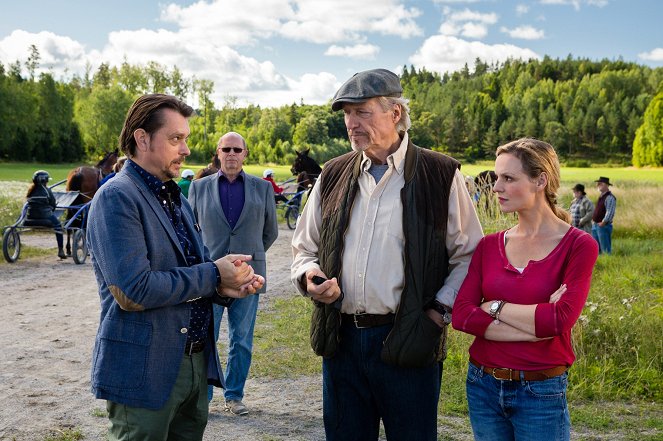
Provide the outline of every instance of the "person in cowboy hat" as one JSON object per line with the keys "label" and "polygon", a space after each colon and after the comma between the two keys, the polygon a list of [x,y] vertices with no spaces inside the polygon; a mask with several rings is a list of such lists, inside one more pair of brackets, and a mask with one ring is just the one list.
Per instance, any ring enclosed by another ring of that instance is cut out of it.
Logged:
{"label": "person in cowboy hat", "polygon": [[615,197],[609,190],[610,182],[608,177],[601,177],[595,181],[600,194],[592,216],[592,227],[591,231],[592,235],[599,245],[599,252],[604,253],[611,254],[611,239],[613,228],[613,219],[615,214],[617,202]]}

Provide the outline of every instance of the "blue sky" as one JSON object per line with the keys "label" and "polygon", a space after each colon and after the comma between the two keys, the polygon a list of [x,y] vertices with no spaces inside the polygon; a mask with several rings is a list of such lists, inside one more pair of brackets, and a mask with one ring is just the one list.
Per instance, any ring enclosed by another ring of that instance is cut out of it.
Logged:
{"label": "blue sky", "polygon": [[442,73],[459,69],[467,62],[471,69],[477,57],[490,62],[509,58],[578,57],[631,61],[654,67],[663,67],[663,2],[656,0],[549,0],[523,1],[475,0],[200,0],[155,1],[147,0],[22,0],[4,6],[0,19],[0,61],[5,65],[27,58],[29,45],[36,44],[41,54],[41,70],[51,71],[57,78],[68,79],[73,74],[84,75],[86,64],[95,70],[102,61],[119,66],[125,58],[133,64],[156,61],[170,68],[176,65],[189,77],[211,79],[215,84],[214,99],[219,106],[231,96],[238,105],[254,104],[273,106],[294,103],[321,104],[328,101],[342,82],[357,71],[382,67],[399,72],[404,64]]}

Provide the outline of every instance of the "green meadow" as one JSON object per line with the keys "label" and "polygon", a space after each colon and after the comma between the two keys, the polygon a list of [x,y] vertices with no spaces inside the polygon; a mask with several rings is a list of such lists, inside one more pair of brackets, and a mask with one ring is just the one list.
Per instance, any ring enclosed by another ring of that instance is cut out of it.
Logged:
{"label": "green meadow", "polygon": [[[662,440],[663,436],[663,206],[660,199],[663,188],[663,169],[605,168],[563,168],[559,202],[567,208],[572,198],[571,189],[576,183],[584,183],[589,198],[595,201],[598,194],[592,182],[600,176],[609,177],[618,200],[613,239],[613,255],[600,255],[594,271],[592,285],[587,304],[573,332],[576,361],[569,373],[569,400],[573,425],[581,439]],[[302,375],[317,375],[320,371],[320,359],[313,354],[308,344],[310,302],[294,293],[291,298],[275,299],[268,308],[260,311],[256,327],[254,358],[251,375],[258,378],[296,378]],[[464,417],[467,413],[464,386],[470,336],[451,330],[449,334],[449,352],[444,367],[440,412],[441,421],[448,416]],[[64,178],[71,165],[0,163],[0,226],[13,223],[24,200],[24,193],[35,169],[47,169],[56,181]],[[516,221],[510,216],[490,217],[480,205],[479,214],[486,233],[509,227]],[[260,176],[265,168],[275,169],[278,182],[290,177],[289,166],[270,166],[249,165],[246,171]],[[471,175],[492,167],[491,163],[463,165],[462,172]],[[202,166],[185,166],[196,170]]]}

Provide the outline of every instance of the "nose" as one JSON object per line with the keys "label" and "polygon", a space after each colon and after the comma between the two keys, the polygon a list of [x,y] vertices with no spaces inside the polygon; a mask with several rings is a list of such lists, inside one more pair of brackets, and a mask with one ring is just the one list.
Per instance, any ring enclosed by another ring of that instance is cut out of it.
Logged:
{"label": "nose", "polygon": [[191,152],[190,151],[186,142],[187,141],[183,141],[181,144],[180,151],[180,155],[185,156],[189,156]]}
{"label": "nose", "polygon": [[492,191],[498,193],[502,191],[501,182],[502,181],[498,178],[495,182],[492,187]]}
{"label": "nose", "polygon": [[354,115],[350,113],[346,113],[344,119],[345,117],[345,122],[347,130],[348,129],[352,129],[357,127],[358,126],[357,119]]}

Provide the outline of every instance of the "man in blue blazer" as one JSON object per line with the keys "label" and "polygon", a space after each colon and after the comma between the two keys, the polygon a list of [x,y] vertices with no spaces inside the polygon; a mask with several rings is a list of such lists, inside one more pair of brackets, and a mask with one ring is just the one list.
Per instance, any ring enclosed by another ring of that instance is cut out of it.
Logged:
{"label": "man in blue blazer", "polygon": [[128,112],[120,138],[121,148],[129,158],[121,171],[98,191],[92,203],[88,223],[88,242],[101,299],[101,317],[93,353],[91,383],[95,397],[106,400],[110,423],[108,438],[112,440],[201,440],[208,416],[207,382],[221,386],[222,378],[212,331],[212,302],[228,302],[254,293],[263,286],[264,280],[246,263],[251,256],[233,255],[214,261],[210,259],[189,205],[172,178],[177,177],[182,163],[190,152],[185,142],[189,134],[188,118],[194,110],[175,97],[157,94],[139,97]]}
{"label": "man in blue blazer", "polygon": [[[275,202],[271,185],[266,180],[244,173],[243,163],[248,154],[246,142],[239,133],[229,132],[221,137],[217,146],[217,154],[220,164],[219,173],[191,182],[188,198],[197,221],[201,227],[204,243],[209,248],[212,258],[220,258],[229,254],[239,253],[252,256],[251,264],[258,274],[266,274],[266,252],[278,236]],[[225,374],[225,410],[237,415],[248,415],[248,408],[242,403],[245,382],[249,371],[252,355],[253,335],[258,305],[258,294],[234,301],[228,308],[229,337],[230,341],[228,359]],[[214,332],[217,340],[224,306],[214,304],[215,314]],[[213,385],[208,387],[208,400],[213,398]],[[265,292],[266,286],[258,291]]]}

